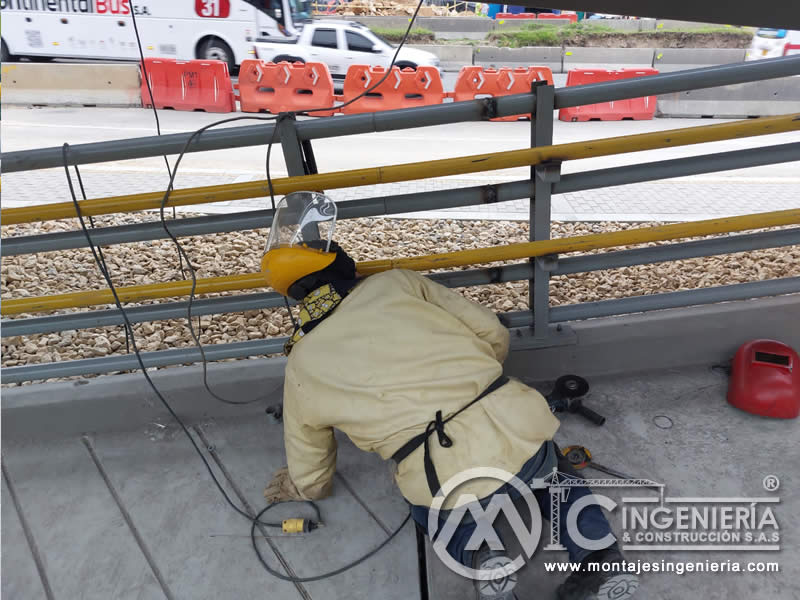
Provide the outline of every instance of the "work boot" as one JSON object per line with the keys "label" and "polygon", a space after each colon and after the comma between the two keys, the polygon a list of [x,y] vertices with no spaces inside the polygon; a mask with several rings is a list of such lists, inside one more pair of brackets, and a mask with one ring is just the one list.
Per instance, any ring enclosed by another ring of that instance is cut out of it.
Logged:
{"label": "work boot", "polygon": [[[474,581],[478,600],[516,600],[513,591],[517,582],[516,572],[509,575]],[[513,562],[502,551],[494,551],[487,548],[483,548],[475,553],[473,561],[473,568],[477,570],[491,570],[509,565]]]}
{"label": "work boot", "polygon": [[[637,575],[624,572],[620,566],[624,559],[616,544],[608,548],[591,553],[581,564],[581,571],[573,572],[557,590],[557,600],[625,600],[633,597],[639,584]],[[617,564],[616,568],[603,569],[603,564]]]}

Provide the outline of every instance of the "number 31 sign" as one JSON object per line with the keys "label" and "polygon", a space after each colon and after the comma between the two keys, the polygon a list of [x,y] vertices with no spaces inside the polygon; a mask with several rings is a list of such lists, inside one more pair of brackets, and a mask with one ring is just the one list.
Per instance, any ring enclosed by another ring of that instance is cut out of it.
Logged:
{"label": "number 31 sign", "polygon": [[195,6],[196,14],[201,17],[212,18],[228,18],[230,11],[230,0],[195,0]]}

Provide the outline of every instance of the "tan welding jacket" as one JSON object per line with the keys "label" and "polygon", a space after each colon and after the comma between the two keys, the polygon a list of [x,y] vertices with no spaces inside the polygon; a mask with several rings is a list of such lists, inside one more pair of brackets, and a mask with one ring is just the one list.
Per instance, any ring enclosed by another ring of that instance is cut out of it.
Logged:
{"label": "tan welding jacket", "polygon": [[[392,270],[369,277],[357,285],[331,315],[298,342],[287,359],[284,393],[284,432],[289,472],[297,488],[307,499],[317,499],[330,493],[337,455],[333,427],[342,430],[360,448],[387,459],[412,437],[424,431],[439,409],[446,418],[475,398],[502,373],[502,363],[508,354],[509,334],[493,312],[412,271]],[[429,440],[432,459],[442,483],[461,471],[473,467],[496,467],[515,475],[546,439],[551,440],[559,425],[541,394],[513,379],[448,422],[445,430],[454,443],[451,448],[440,447],[435,432]],[[432,502],[423,467],[422,445],[397,466],[396,481],[403,495],[413,504],[428,505]],[[499,487],[499,481],[480,480],[467,483],[458,490],[484,498]]]}

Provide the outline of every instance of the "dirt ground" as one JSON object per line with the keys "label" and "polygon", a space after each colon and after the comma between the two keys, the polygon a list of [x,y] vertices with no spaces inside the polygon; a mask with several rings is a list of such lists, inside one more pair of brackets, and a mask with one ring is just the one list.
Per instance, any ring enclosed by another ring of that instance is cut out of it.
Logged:
{"label": "dirt ground", "polygon": [[660,32],[648,33],[644,32],[635,34],[597,33],[589,35],[579,34],[565,38],[562,45],[569,46],[615,48],[732,48],[736,49],[748,47],[752,38],[752,34],[739,32],[723,33]]}

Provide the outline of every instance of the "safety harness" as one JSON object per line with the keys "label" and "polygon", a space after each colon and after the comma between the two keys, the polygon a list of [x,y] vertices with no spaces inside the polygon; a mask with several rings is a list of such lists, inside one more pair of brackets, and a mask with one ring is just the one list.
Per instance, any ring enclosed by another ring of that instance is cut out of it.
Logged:
{"label": "safety harness", "polygon": [[488,386],[479,396],[444,420],[440,409],[435,414],[435,419],[427,424],[425,431],[413,437],[394,453],[391,458],[398,464],[416,450],[420,445],[424,445],[424,453],[423,458],[426,478],[432,496],[436,495],[441,487],[430,453],[428,438],[436,431],[440,447],[449,448],[453,445],[453,441],[445,432],[444,425],[468,408],[498,389],[508,382],[508,377],[501,375]]}

